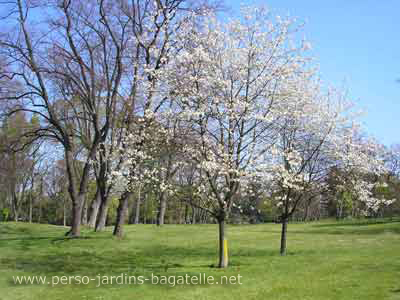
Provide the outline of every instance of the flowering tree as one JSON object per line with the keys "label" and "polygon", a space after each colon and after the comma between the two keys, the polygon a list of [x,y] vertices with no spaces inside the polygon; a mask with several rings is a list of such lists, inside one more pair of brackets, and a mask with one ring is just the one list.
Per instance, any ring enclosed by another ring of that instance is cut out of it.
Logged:
{"label": "flowering tree", "polygon": [[362,138],[358,136],[354,137],[356,142],[353,141],[352,147],[348,147],[342,152],[344,157],[348,157],[351,151],[353,158],[342,161],[342,164],[337,167],[339,171],[336,177],[337,183],[337,190],[341,193],[349,193],[354,197],[358,204],[360,210],[363,215],[376,215],[379,210],[394,203],[396,199],[386,199],[384,195],[379,195],[379,190],[387,187],[387,183],[383,180],[391,171],[385,163],[385,156],[386,152],[383,147],[371,139]]}
{"label": "flowering tree", "polygon": [[235,20],[222,25],[212,15],[196,27],[190,26],[181,32],[179,43],[181,50],[169,65],[168,85],[177,104],[178,116],[191,130],[191,136],[197,143],[186,145],[185,152],[195,161],[202,177],[199,184],[197,195],[206,200],[208,212],[214,216],[219,225],[219,267],[228,267],[225,231],[225,224],[234,202],[239,201],[239,190],[243,193],[247,191],[247,183],[256,172],[254,166],[273,143],[276,136],[274,126],[279,118],[289,112],[290,108],[285,105],[287,95],[293,92],[289,83],[297,76],[307,76],[308,71],[303,67],[307,60],[302,53],[309,47],[304,41],[297,46],[291,35],[298,29],[292,20],[279,18],[272,20],[266,11],[261,9],[243,9],[243,21]]}
{"label": "flowering tree", "polygon": [[[115,157],[114,150],[120,148],[140,146],[137,151],[142,151],[141,146],[148,139],[140,136],[144,133],[130,135],[131,127],[151,126],[152,122],[163,122],[161,115],[164,115],[165,107],[169,107],[170,99],[164,89],[164,71],[165,66],[178,50],[175,46],[175,36],[187,22],[187,20],[203,14],[208,11],[220,10],[220,5],[213,1],[197,1],[177,0],[167,1],[163,0],[149,1],[136,0],[129,2],[118,2],[120,6],[118,11],[128,23],[128,40],[126,44],[130,50],[123,63],[127,76],[122,79],[126,88],[120,91],[121,98],[118,113],[119,120],[113,120],[113,130],[109,135],[107,141],[101,145],[109,144],[98,152],[97,161],[104,168],[99,168],[103,175],[99,185],[111,193],[113,188],[113,180],[108,180],[108,173],[124,168],[110,162],[109,157]],[[101,230],[105,224],[109,197],[103,197],[100,207],[99,220],[96,225],[96,230]],[[163,223],[166,206],[166,198],[164,193],[160,193],[159,224]],[[120,201],[118,211],[127,205],[127,201],[124,196]],[[131,139],[137,136],[141,142],[127,142],[129,134]],[[171,167],[167,167],[165,178],[170,178]],[[117,224],[122,221],[118,216]],[[143,120],[136,124],[141,117]],[[147,134],[157,134],[157,132]]]}
{"label": "flowering tree", "polygon": [[[102,198],[96,229],[101,231],[104,227],[110,198],[107,194],[113,191],[113,181],[108,178],[110,173],[124,168],[112,162],[109,158],[118,156],[119,147],[126,148],[125,145],[132,147],[143,144],[148,138],[141,136],[144,132],[140,129],[153,121],[154,116],[165,102],[166,98],[160,96],[159,92],[162,70],[172,49],[172,38],[186,14],[182,9],[186,5],[186,1],[174,0],[172,1],[133,1],[129,4],[120,2],[119,12],[126,18],[131,30],[127,32],[128,40],[126,44],[130,50],[123,62],[127,76],[123,78],[126,89],[120,92],[120,108],[118,112],[121,124],[114,120],[112,131],[103,145],[104,147],[98,151],[96,164],[101,175],[98,185],[105,194]],[[126,213],[127,199],[130,193],[126,191],[119,204],[117,224],[121,222],[121,216]],[[139,146],[138,150],[134,148],[126,151],[143,151]],[[136,142],[131,141],[134,137],[139,137]],[[144,118],[136,124],[140,117]],[[116,161],[121,162],[122,157]],[[200,2],[199,7],[204,4]],[[138,128],[131,130],[134,126]]]}
{"label": "flowering tree", "polygon": [[[345,103],[340,95],[331,90],[325,94],[309,87],[301,94],[302,100],[297,101],[290,115],[284,117],[279,130],[280,139],[274,147],[278,148],[268,160],[274,175],[272,180],[275,185],[274,193],[280,200],[278,204],[282,210],[281,219],[282,225],[280,254],[285,256],[286,250],[287,222],[296,210],[300,203],[322,194],[328,189],[326,179],[332,169],[339,169],[344,171],[337,173],[340,181],[350,180],[350,185],[367,210],[374,210],[384,204],[388,205],[392,202],[372,197],[373,184],[368,184],[362,180],[360,174],[382,174],[385,170],[383,166],[383,160],[376,154],[380,152],[379,145],[369,140],[354,139],[357,133],[358,127],[354,125],[353,115],[349,109],[351,106]],[[347,175],[355,173],[358,177],[347,178],[341,175]],[[310,94],[306,91],[314,91]]]}
{"label": "flowering tree", "polygon": [[164,189],[164,184],[158,182],[158,170],[155,160],[158,156],[160,147],[168,140],[165,130],[158,124],[154,123],[154,119],[146,116],[137,118],[135,122],[130,124],[129,129],[125,128],[120,138],[113,144],[103,144],[101,150],[105,152],[97,155],[102,155],[111,163],[108,165],[107,184],[113,188],[112,193],[119,196],[119,205],[117,211],[117,218],[114,230],[114,235],[122,236],[122,226],[124,222],[128,204],[128,199],[139,185],[148,184],[155,186],[159,185]]}

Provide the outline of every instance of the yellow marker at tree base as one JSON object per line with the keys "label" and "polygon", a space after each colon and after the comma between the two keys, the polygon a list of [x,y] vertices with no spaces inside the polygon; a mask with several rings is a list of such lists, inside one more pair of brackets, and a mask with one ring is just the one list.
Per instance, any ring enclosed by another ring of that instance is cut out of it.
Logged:
{"label": "yellow marker at tree base", "polygon": [[228,264],[228,244],[227,239],[224,239],[224,266],[227,266]]}

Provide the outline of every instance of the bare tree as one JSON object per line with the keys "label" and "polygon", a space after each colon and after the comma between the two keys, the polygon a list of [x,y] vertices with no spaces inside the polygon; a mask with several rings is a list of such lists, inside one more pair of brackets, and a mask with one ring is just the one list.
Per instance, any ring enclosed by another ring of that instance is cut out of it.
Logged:
{"label": "bare tree", "polygon": [[[122,20],[109,3],[91,1],[84,5],[78,1],[63,1],[47,7],[51,12],[52,17],[43,25],[33,25],[30,21],[30,12],[36,8],[45,9],[46,7],[34,7],[31,2],[19,0],[14,3],[9,19],[16,16],[15,31],[9,34],[3,34],[0,46],[10,68],[3,76],[7,78],[16,78],[22,82],[23,90],[13,97],[2,97],[3,100],[24,100],[26,104],[10,111],[14,113],[24,111],[35,114],[40,117],[41,127],[29,133],[34,139],[47,138],[57,141],[63,146],[69,185],[68,189],[73,205],[73,219],[70,234],[79,237],[82,209],[90,174],[91,165],[99,145],[106,139],[109,130],[115,121],[114,113],[123,72],[122,57],[127,41],[126,31],[127,21]],[[81,153],[83,165],[82,172],[78,173],[74,167],[75,155],[83,144],[86,151]],[[103,197],[106,193],[101,175],[98,183]]]}

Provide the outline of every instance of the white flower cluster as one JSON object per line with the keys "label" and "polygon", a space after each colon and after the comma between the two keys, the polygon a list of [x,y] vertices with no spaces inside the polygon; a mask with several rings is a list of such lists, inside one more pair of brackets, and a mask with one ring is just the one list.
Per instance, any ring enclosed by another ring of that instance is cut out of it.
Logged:
{"label": "white flower cluster", "polygon": [[[143,69],[141,81],[143,102],[147,104],[137,124],[126,133],[119,145],[110,145],[120,151],[112,151],[110,179],[122,188],[132,188],[136,182],[146,181],[162,192],[175,190],[169,180],[160,153],[173,139],[174,133],[171,126],[161,126],[169,123],[178,124],[186,130],[179,150],[182,165],[195,164],[198,178],[195,195],[215,204],[216,209],[227,211],[234,205],[240,209],[240,196],[253,196],[256,192],[251,182],[260,181],[270,194],[286,195],[291,191],[316,193],[326,188],[324,180],[331,169],[336,168],[348,172],[355,169],[362,173],[380,174],[386,170],[378,154],[381,150],[375,141],[361,138],[352,107],[342,93],[332,88],[325,88],[315,74],[319,71],[312,66],[306,52],[311,46],[307,41],[296,38],[295,34],[299,28],[295,21],[288,18],[271,19],[265,10],[245,7],[243,18],[221,24],[216,16],[210,15],[200,18],[194,15],[188,16],[175,33],[173,46],[169,44],[171,54],[167,56],[152,49],[152,57],[162,58],[163,67],[159,68],[152,60]],[[366,205],[373,210],[376,206],[367,191],[371,188],[365,187],[357,190]],[[290,197],[282,197],[278,204],[291,200]],[[147,45],[148,39],[143,35],[141,42]],[[160,106],[166,98],[170,105]],[[390,203],[380,199],[379,205]]]}

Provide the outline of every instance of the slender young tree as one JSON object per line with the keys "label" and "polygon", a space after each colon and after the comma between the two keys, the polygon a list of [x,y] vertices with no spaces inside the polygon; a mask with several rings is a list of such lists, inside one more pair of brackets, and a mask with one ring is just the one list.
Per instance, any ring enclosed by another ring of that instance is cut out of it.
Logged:
{"label": "slender young tree", "polygon": [[191,130],[191,137],[197,143],[186,145],[186,151],[190,159],[196,161],[203,177],[197,193],[206,204],[204,208],[217,220],[219,228],[219,268],[228,267],[227,246],[225,224],[234,203],[240,200],[239,193],[246,193],[249,181],[255,174],[255,166],[269,147],[275,143],[276,135],[274,127],[278,119],[291,111],[286,104],[288,95],[296,92],[291,89],[290,81],[297,80],[297,74],[305,74],[309,72],[304,66],[308,59],[302,53],[307,50],[307,43],[296,44],[292,38],[298,27],[292,20],[278,18],[274,21],[263,9],[249,9],[243,11],[242,19],[221,24],[215,17],[210,16],[197,27],[188,26],[187,31],[182,32],[180,43],[182,49],[169,66],[170,74],[168,83],[180,111],[179,117]]}
{"label": "slender young tree", "polygon": [[[333,98],[331,91],[326,95],[319,93],[317,89],[306,89],[314,91],[306,101],[297,101],[297,107],[292,109],[292,114],[283,118],[279,129],[280,139],[276,144],[277,148],[270,160],[274,164],[271,168],[271,173],[275,187],[274,193],[279,199],[278,205],[281,209],[280,220],[282,224],[280,255],[286,255],[287,228],[289,219],[296,211],[301,204],[328,191],[327,179],[332,169],[356,169],[360,172],[378,174],[383,172],[383,164],[381,160],[369,154],[378,148],[371,142],[361,144],[351,139],[358,128],[353,126],[354,121],[347,105],[343,105],[342,101]],[[362,201],[367,203],[373,199],[368,200],[364,197]],[[307,95],[305,90],[301,95]],[[367,188],[364,184],[366,194]]]}

